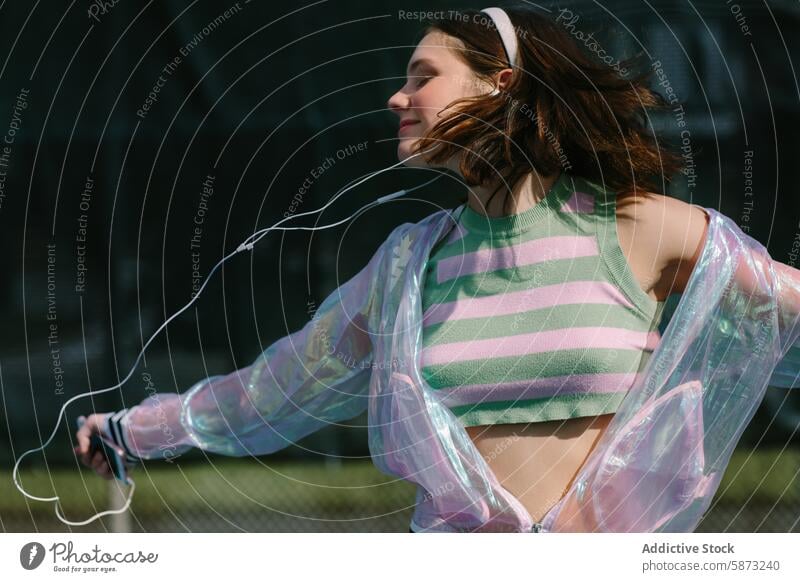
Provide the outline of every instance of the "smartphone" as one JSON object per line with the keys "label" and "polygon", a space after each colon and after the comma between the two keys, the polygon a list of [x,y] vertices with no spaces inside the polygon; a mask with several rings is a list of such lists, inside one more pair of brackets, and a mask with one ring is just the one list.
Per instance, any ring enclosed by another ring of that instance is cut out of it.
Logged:
{"label": "smartphone", "polygon": [[[127,467],[125,461],[125,454],[123,450],[110,440],[98,433],[94,433],[90,438],[90,446],[89,455],[91,459],[98,450],[102,453],[106,460],[115,478],[123,482],[127,483],[128,479]],[[77,420],[79,430],[85,421],[85,417],[81,416]]]}

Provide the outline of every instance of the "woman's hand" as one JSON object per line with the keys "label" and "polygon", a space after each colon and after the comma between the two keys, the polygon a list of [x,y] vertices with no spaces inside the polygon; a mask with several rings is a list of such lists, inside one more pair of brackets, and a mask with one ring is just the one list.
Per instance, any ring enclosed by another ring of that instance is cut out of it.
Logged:
{"label": "woman's hand", "polygon": [[101,434],[101,428],[103,425],[107,414],[93,414],[86,418],[83,424],[77,432],[76,437],[78,444],[74,449],[76,454],[84,465],[94,470],[99,475],[104,478],[109,480],[114,478],[113,474],[109,465],[102,452],[98,450],[90,458],[90,439],[95,434]]}

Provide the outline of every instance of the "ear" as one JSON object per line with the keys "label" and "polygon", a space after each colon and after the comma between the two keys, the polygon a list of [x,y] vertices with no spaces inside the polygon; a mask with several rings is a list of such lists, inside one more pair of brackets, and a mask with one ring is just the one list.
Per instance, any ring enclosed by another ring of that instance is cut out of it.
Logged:
{"label": "ear", "polygon": [[499,72],[495,78],[496,84],[501,90],[505,88],[508,84],[513,73],[513,70],[510,68],[506,68]]}

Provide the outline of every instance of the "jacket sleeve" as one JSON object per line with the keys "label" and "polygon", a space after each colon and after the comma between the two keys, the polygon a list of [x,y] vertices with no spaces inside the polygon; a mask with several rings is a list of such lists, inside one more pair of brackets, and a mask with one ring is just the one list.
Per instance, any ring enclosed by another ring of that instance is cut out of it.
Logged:
{"label": "jacket sleeve", "polygon": [[785,388],[800,388],[800,270],[776,261],[772,261],[772,265],[776,283],[776,295],[778,303],[780,338],[783,355],[779,360],[770,378],[768,385]]}
{"label": "jacket sleeve", "polygon": [[741,294],[743,301],[754,302],[763,306],[765,310],[774,311],[777,318],[777,345],[770,357],[776,357],[776,364],[766,385],[784,388],[800,388],[800,270],[772,259],[763,247],[758,245],[759,250],[752,250],[748,244],[748,251],[737,257],[733,275],[735,287]]}
{"label": "jacket sleeve", "polygon": [[223,376],[213,376],[199,381],[183,393],[155,393],[136,406],[106,416],[105,432],[123,448],[131,459],[163,459],[169,461],[192,447],[231,456],[263,455],[277,451],[326,425],[354,417],[366,409],[371,371],[372,339],[370,335],[379,306],[379,286],[386,277],[384,256],[392,238],[391,234],[362,270],[328,296],[317,309],[312,319],[299,330],[274,342],[250,365]]}

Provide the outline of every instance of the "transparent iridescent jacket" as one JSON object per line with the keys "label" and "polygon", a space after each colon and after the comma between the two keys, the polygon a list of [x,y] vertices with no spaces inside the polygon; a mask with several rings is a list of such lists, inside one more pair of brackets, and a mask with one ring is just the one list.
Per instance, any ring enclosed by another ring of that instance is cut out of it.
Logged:
{"label": "transparent iridescent jacket", "polygon": [[692,532],[710,503],[739,438],[761,402],[768,385],[793,388],[800,384],[800,327],[795,322],[800,309],[800,272],[771,259],[763,246],[714,209],[705,208],[710,220],[702,253],[657,348],[563,498],[536,525],[523,505],[501,485],[457,419],[422,378],[419,369],[422,325],[421,292],[427,259],[434,244],[446,234],[462,207],[437,212],[418,222],[398,226],[359,273],[328,296],[304,328],[273,343],[249,366],[225,376],[213,376],[197,383],[184,393],[156,393],[122,417],[123,434],[132,452],[149,459],[177,455],[191,447],[232,456],[263,455],[276,451],[327,425],[352,418],[367,409],[369,446],[373,462],[381,471],[417,484],[414,529],[432,531],[580,532],[585,531],[642,532]]}

